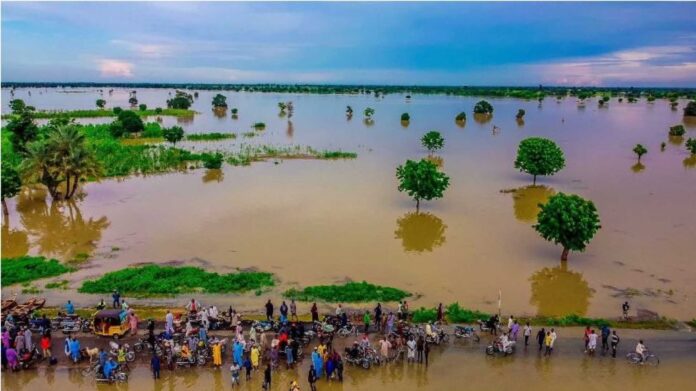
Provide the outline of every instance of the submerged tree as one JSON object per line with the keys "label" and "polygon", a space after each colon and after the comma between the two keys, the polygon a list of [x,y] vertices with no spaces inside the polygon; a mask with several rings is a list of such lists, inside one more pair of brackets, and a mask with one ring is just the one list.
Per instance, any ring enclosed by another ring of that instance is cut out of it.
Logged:
{"label": "submerged tree", "polygon": [[526,113],[527,112],[523,109],[519,109],[516,115],[516,119],[520,120],[523,119]]}
{"label": "submerged tree", "polygon": [[690,101],[686,106],[684,109],[684,116],[696,116],[696,101]]}
{"label": "submerged tree", "polygon": [[563,193],[559,193],[550,197],[546,204],[541,205],[541,210],[538,215],[538,223],[532,227],[545,239],[564,246],[560,260],[567,261],[569,250],[578,251],[584,251],[587,245],[601,227],[597,210],[593,202],[584,199],[576,195],[567,195]]}
{"label": "submerged tree", "polygon": [[353,114],[353,110],[351,106],[346,106],[346,115],[349,120],[351,118]]}
{"label": "submerged tree", "polygon": [[439,132],[435,131],[430,131],[424,135],[421,139],[422,145],[431,153],[444,147],[444,138]]}
{"label": "submerged tree", "polygon": [[9,213],[5,198],[11,198],[15,196],[20,192],[22,184],[20,176],[17,170],[7,161],[3,160],[1,166],[1,191],[2,195],[1,199],[3,212],[6,220]]}
{"label": "submerged tree", "polygon": [[96,105],[99,109],[103,109],[105,107],[106,103],[107,102],[103,99],[97,99],[95,103],[96,103]]}
{"label": "submerged tree", "polygon": [[214,109],[227,109],[228,106],[226,101],[227,97],[221,94],[217,94],[213,97],[212,101],[212,105]]}
{"label": "submerged tree", "polygon": [[407,113],[402,113],[400,118],[402,122],[409,122],[410,120],[410,115]]}
{"label": "submerged tree", "polygon": [[687,150],[692,154],[690,155],[696,155],[696,139],[690,138],[686,141],[686,146]]}
{"label": "submerged tree", "polygon": [[39,130],[34,121],[34,107],[25,105],[23,101],[19,99],[15,99],[10,102],[10,106],[12,110],[13,114],[6,126],[6,130],[10,132],[10,139],[14,152],[24,156],[27,152],[27,144],[35,140],[38,136]]}
{"label": "submerged tree", "polygon": [[406,192],[408,195],[416,200],[417,211],[419,211],[420,200],[430,200],[442,197],[444,192],[449,185],[449,177],[445,174],[439,171],[435,164],[425,159],[418,161],[407,160],[405,164],[397,167],[396,176],[399,181],[398,190],[402,192]]}
{"label": "submerged tree", "polygon": [[364,113],[365,119],[370,120],[371,120],[373,115],[374,115],[375,111],[373,108],[369,107],[368,107],[364,109]]}
{"label": "submerged tree", "polygon": [[173,127],[163,129],[163,137],[169,142],[175,145],[175,144],[183,139],[184,133],[184,129],[179,126],[171,126]]}
{"label": "submerged tree", "polygon": [[642,156],[648,152],[646,148],[641,144],[637,144],[633,149],[633,152],[637,155],[638,159],[638,162],[640,162]]}
{"label": "submerged tree", "polygon": [[175,109],[189,109],[193,102],[193,96],[183,91],[177,90],[174,98],[167,100],[167,107]]}
{"label": "submerged tree", "polygon": [[455,117],[455,121],[459,123],[466,121],[466,114],[465,112],[461,112]]}
{"label": "submerged tree", "polygon": [[132,96],[128,101],[131,106],[134,107],[138,104],[138,99],[134,96]]}
{"label": "submerged tree", "polygon": [[552,140],[539,137],[531,137],[521,141],[518,148],[517,155],[514,166],[521,171],[533,175],[533,182],[535,185],[537,175],[552,175],[559,171],[565,167],[565,160],[563,152]]}
{"label": "submerged tree", "polygon": [[[50,129],[46,139],[34,142],[29,145],[27,158],[22,162],[20,171],[29,179],[45,185],[53,199],[69,199],[73,197],[82,179],[89,177],[98,178],[101,174],[101,167],[93,150],[87,145],[85,136],[76,125],[68,125]],[[64,194],[59,190],[64,183]]]}
{"label": "submerged tree", "polygon": [[680,124],[672,126],[669,129],[669,136],[675,137],[679,137],[683,136],[686,132],[684,126]]}
{"label": "submerged tree", "polygon": [[493,113],[493,109],[492,105],[488,102],[484,100],[480,100],[482,101],[477,102],[475,106],[474,107],[474,113],[477,114],[491,115]]}

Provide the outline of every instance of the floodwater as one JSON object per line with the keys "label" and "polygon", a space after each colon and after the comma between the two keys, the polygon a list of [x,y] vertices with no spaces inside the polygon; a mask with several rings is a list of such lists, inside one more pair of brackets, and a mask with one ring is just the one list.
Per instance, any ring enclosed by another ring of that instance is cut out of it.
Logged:
{"label": "floodwater", "polygon": [[[480,344],[457,341],[432,348],[428,367],[416,364],[395,363],[366,370],[349,365],[345,366],[344,383],[319,381],[316,386],[322,390],[364,390],[385,389],[416,390],[420,389],[447,390],[463,389],[465,383],[467,389],[488,390],[520,389],[527,390],[615,390],[622,389],[639,390],[689,390],[696,382],[696,375],[693,370],[694,352],[685,345],[684,332],[674,340],[674,335],[661,332],[644,332],[650,338],[668,335],[659,345],[652,339],[654,346],[659,346],[661,362],[658,368],[629,364],[620,354],[616,359],[598,354],[592,357],[582,354],[581,332],[578,328],[574,342],[563,341],[550,358],[541,356],[533,345],[526,349],[520,348],[515,355],[506,358],[485,356],[483,340]],[[91,378],[81,376],[80,369],[62,366],[49,367],[42,365],[37,369],[2,374],[2,389],[11,391],[32,389],[109,390],[138,390],[149,389],[166,391],[175,389],[218,390],[230,388],[229,356],[221,369],[204,368],[178,369],[174,372],[163,369],[160,381],[153,381],[147,363],[132,364],[128,383],[112,385],[98,384]],[[310,362],[305,358],[298,367],[288,370],[283,366],[272,374],[272,390],[287,390],[290,382],[295,379],[303,390],[310,388],[306,380]],[[256,390],[261,388],[262,373],[254,373],[250,382],[245,382],[243,373],[241,390]],[[636,341],[622,339],[626,349]]]}
{"label": "floodwater", "polygon": [[[493,311],[501,291],[503,311],[518,314],[616,316],[624,299],[630,300],[634,308],[645,308],[679,320],[696,317],[696,163],[683,146],[685,139],[696,136],[696,123],[686,121],[687,137],[669,140],[667,127],[684,121],[681,110],[671,111],[667,102],[627,104],[613,99],[607,108],[598,108],[594,100],[581,110],[573,99],[536,101],[489,99],[496,110],[491,120],[476,118],[470,113],[478,98],[390,95],[382,99],[370,96],[227,93],[229,106],[239,108],[239,119],[216,116],[210,108],[211,96],[218,92],[202,91],[193,108],[201,113],[192,119],[164,118],[165,126],[179,122],[188,132],[249,132],[251,123],[263,121],[268,127],[256,138],[234,140],[234,144],[298,145],[358,152],[356,160],[323,161],[307,160],[270,161],[245,167],[226,166],[220,171],[195,170],[182,173],[108,180],[84,186],[85,197],[71,204],[50,204],[41,191],[26,192],[8,202],[11,211],[2,236],[3,256],[32,253],[68,260],[83,252],[92,255],[87,267],[67,277],[75,289],[81,280],[139,262],[180,262],[196,264],[221,272],[251,267],[276,273],[279,287],[259,298],[251,294],[239,299],[240,307],[259,308],[268,296],[278,298],[287,287],[361,280],[402,288],[415,294],[411,307],[458,301],[465,307]],[[559,262],[561,248],[541,239],[533,229],[538,204],[557,192],[575,193],[596,202],[603,226],[584,253],[572,253],[566,265]],[[427,157],[418,139],[428,130],[440,130],[447,141],[436,157],[452,182],[443,199],[421,203],[421,213],[415,213],[415,202],[396,190],[395,167],[406,160]],[[530,176],[515,171],[513,163],[518,142],[528,136],[552,137],[566,153],[567,167],[553,177],[540,177],[534,187]],[[32,89],[18,89],[15,95],[40,109],[92,108],[100,93],[93,90]],[[136,96],[150,107],[164,106],[169,90],[139,89]],[[118,89],[111,96],[104,92],[108,107],[125,106],[129,93]],[[293,100],[295,108],[292,118],[278,116],[277,102]],[[638,168],[631,148],[639,142],[649,149]],[[363,123],[362,111],[367,105],[376,109],[373,124]],[[390,375],[384,375],[407,388],[417,377]],[[213,149],[225,143],[182,143],[188,148]],[[464,110],[469,118],[463,126],[456,124],[453,117]],[[55,305],[72,293],[50,293]],[[398,121],[401,113],[410,112],[411,120],[407,127]],[[528,112],[522,124],[514,119],[519,107]],[[564,376],[580,369],[553,368],[552,372]],[[230,296],[203,298],[220,304],[230,302]],[[543,378],[545,371],[532,365],[529,371]],[[356,112],[348,121],[344,111],[349,104]],[[1,90],[4,103],[10,99],[8,88]],[[18,287],[3,288],[4,295],[16,291]]]}

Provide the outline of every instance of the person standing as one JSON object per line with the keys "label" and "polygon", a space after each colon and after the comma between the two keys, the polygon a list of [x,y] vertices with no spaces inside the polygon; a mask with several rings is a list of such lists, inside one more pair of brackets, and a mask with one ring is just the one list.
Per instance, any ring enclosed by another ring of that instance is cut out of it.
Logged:
{"label": "person standing", "polygon": [[523,330],[524,339],[525,343],[525,347],[528,346],[530,337],[532,332],[532,329],[529,322],[526,322],[526,323]]}
{"label": "person standing", "polygon": [[617,334],[616,330],[613,330],[611,335],[610,344],[611,342],[612,357],[615,358],[616,356],[617,351],[617,347],[620,341],[620,339],[618,335]]}
{"label": "person standing", "polygon": [[264,377],[263,388],[266,390],[270,390],[271,384],[271,366],[272,365],[268,364],[264,372]]}
{"label": "person standing", "polygon": [[544,346],[546,334],[546,332],[544,328],[541,328],[538,332],[536,337],[539,347],[539,352],[541,352]]}
{"label": "person standing", "polygon": [[625,320],[629,318],[629,313],[630,307],[627,301],[623,303],[622,307],[623,317]]}
{"label": "person standing", "polygon": [[214,366],[218,367],[219,368],[222,364],[222,349],[220,343],[215,343],[212,347],[213,362]]}
{"label": "person standing", "polygon": [[602,354],[605,354],[609,349],[609,345],[608,341],[610,334],[610,330],[609,328],[605,323],[601,328],[602,349]]}
{"label": "person standing", "polygon": [[417,342],[416,341],[417,361],[418,363],[422,363],[423,361],[424,341],[423,336],[419,336]]}
{"label": "person standing", "polygon": [[252,364],[250,360],[248,355],[246,355],[244,359],[244,363],[243,366],[245,369],[245,380],[248,381],[251,379]]}
{"label": "person standing", "polygon": [[375,322],[377,330],[379,333],[381,331],[382,317],[382,313],[383,313],[381,305],[379,302],[374,310]]}
{"label": "person standing", "polygon": [[160,361],[159,357],[155,354],[153,354],[151,360],[150,366],[153,374],[153,377],[155,380],[160,378],[161,361]]}
{"label": "person standing", "polygon": [[25,341],[24,342],[25,346],[27,350],[32,350],[34,346],[33,340],[32,337],[32,333],[30,329],[29,328],[25,328],[23,333]]}
{"label": "person standing", "polygon": [[120,300],[121,296],[119,291],[115,289],[112,294],[112,307],[115,309],[119,308],[121,305]]}
{"label": "person standing", "polygon": [[343,361],[341,357],[338,353],[335,352],[336,364],[336,371],[338,379],[338,381],[342,383],[343,381],[343,374],[344,366]]}
{"label": "person standing", "polygon": [[414,336],[409,336],[409,338],[406,344],[407,346],[407,362],[415,362],[416,352],[416,342],[413,337]]}
{"label": "person standing", "polygon": [[45,332],[40,341],[40,345],[42,350],[42,354],[44,358],[50,358],[51,356],[51,345],[52,341],[51,340],[50,332]]}
{"label": "person standing", "polygon": [[316,391],[316,384],[317,376],[316,371],[313,364],[311,364],[310,367],[308,375],[308,381],[310,385],[310,390],[312,391]]}
{"label": "person standing", "polygon": [[588,352],[593,355],[596,350],[598,336],[595,332],[595,330],[592,330],[589,336],[588,347]]}
{"label": "person standing", "polygon": [[297,311],[297,306],[294,299],[292,299],[290,305],[290,312],[291,318],[293,321],[297,321],[298,320]]}
{"label": "person standing", "polygon": [[75,311],[73,303],[72,304],[71,300],[68,300],[65,306],[66,314],[69,315],[74,315],[75,313]]}
{"label": "person standing", "polygon": [[128,316],[131,331],[131,335],[137,335],[138,330],[138,326],[139,320],[137,316],[133,310],[131,309]]}
{"label": "person standing", "polygon": [[437,322],[441,324],[442,324],[444,320],[444,316],[443,305],[442,303],[439,303],[437,310]]}
{"label": "person standing", "polygon": [[288,307],[284,300],[283,300],[279,310],[280,310],[281,317],[280,321],[281,323],[285,323],[287,321],[288,317]]}
{"label": "person standing", "polygon": [[584,333],[583,340],[584,338],[584,352],[587,353],[588,351],[589,338],[591,333],[591,330],[589,326],[586,326]]}
{"label": "person standing", "polygon": [[260,351],[259,350],[258,346],[254,345],[251,349],[250,353],[251,359],[251,363],[253,367],[253,369],[258,370],[259,366]]}
{"label": "person standing", "polygon": [[265,305],[266,314],[267,318],[268,321],[272,321],[273,319],[274,306],[273,305],[270,299],[269,298],[267,302]]}
{"label": "person standing", "polygon": [[311,308],[310,313],[311,311],[312,322],[318,322],[319,320],[318,310],[316,302],[314,302]]}
{"label": "person standing", "polygon": [[556,339],[557,341],[557,335],[554,328],[551,328],[550,335],[551,333],[551,352],[553,351],[555,344]]}
{"label": "person standing", "polygon": [[290,344],[288,343],[285,348],[285,352],[286,358],[287,369],[290,369],[294,364],[294,358],[292,348]]}
{"label": "person standing", "polygon": [[552,348],[552,342],[551,331],[547,332],[545,337],[544,339],[545,351],[544,356],[550,356]]}
{"label": "person standing", "polygon": [[363,318],[363,321],[365,329],[364,329],[365,334],[368,334],[371,320],[369,311],[365,311]]}
{"label": "person standing", "polygon": [[426,341],[424,344],[424,351],[425,363],[426,367],[428,366],[429,362],[430,344]]}
{"label": "person standing", "polygon": [[[230,368],[231,374],[231,383],[233,387],[240,384],[239,377],[240,366],[235,362],[233,362]],[[266,386],[264,382],[264,389],[266,389]]]}
{"label": "person standing", "polygon": [[514,320],[513,324],[512,324],[510,333],[511,337],[512,340],[516,342],[520,326],[517,320]]}

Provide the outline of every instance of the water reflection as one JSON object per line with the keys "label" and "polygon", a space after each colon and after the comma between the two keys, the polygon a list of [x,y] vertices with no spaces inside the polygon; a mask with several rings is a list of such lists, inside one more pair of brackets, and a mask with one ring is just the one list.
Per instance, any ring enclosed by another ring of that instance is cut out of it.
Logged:
{"label": "water reflection", "polygon": [[227,109],[225,108],[213,108],[212,111],[215,117],[219,119],[225,119],[227,115]]}
{"label": "water reflection", "polygon": [[431,252],[436,247],[438,247],[445,243],[446,239],[444,235],[447,227],[440,218],[430,213],[424,212],[409,212],[397,220],[397,229],[394,233],[396,239],[401,239],[404,251],[410,251],[421,252],[426,251]]}
{"label": "water reflection", "polygon": [[692,155],[689,157],[684,159],[683,162],[683,166],[686,168],[692,168],[696,167],[696,155]]}
{"label": "water reflection", "polygon": [[426,161],[427,160],[436,165],[439,169],[443,169],[444,167],[444,160],[442,157],[435,155],[430,155],[426,157]]}
{"label": "water reflection", "polygon": [[374,125],[374,119],[370,119],[366,118],[363,121],[363,123],[366,125],[364,126],[370,127]]}
{"label": "water reflection", "polygon": [[638,173],[644,171],[645,167],[641,162],[637,162],[637,163],[631,166],[631,170],[635,173]]}
{"label": "water reflection", "polygon": [[17,209],[21,223],[30,238],[30,247],[35,249],[38,254],[55,257],[65,260],[73,259],[79,253],[89,254],[93,252],[101,239],[102,231],[111,224],[105,215],[95,220],[91,218],[85,220],[76,201],[53,202],[49,205],[46,201],[46,192],[37,190],[23,192],[18,196]]}
{"label": "water reflection", "polygon": [[402,127],[404,128],[408,128],[408,127],[410,123],[410,121],[401,120],[400,122]]}
{"label": "water reflection", "polygon": [[464,128],[466,124],[466,120],[459,121],[455,119],[455,123],[458,127],[463,128]]}
{"label": "water reflection", "polygon": [[294,126],[292,121],[288,120],[286,132],[286,134],[288,138],[292,139],[294,135]]}
{"label": "water reflection", "polygon": [[475,121],[480,124],[484,124],[490,122],[492,118],[492,115],[490,114],[485,114],[475,113],[473,116]]}
{"label": "water reflection", "polygon": [[177,116],[176,118],[177,124],[182,125],[188,125],[192,124],[194,120],[194,116],[193,115],[191,116]]}
{"label": "water reflection", "polygon": [[684,141],[684,137],[682,136],[670,136],[672,135],[668,136],[668,139],[670,143],[677,146],[681,145]]}
{"label": "water reflection", "polygon": [[2,225],[2,257],[18,257],[26,255],[29,250],[29,244],[27,232],[17,229],[10,229],[8,219],[5,218]]}
{"label": "water reflection", "polygon": [[513,192],[513,205],[515,217],[517,220],[528,223],[532,223],[536,222],[538,214],[540,210],[539,204],[543,204],[547,202],[550,197],[555,194],[555,189],[541,185],[530,185],[525,187],[520,187]]}
{"label": "water reflection", "polygon": [[222,182],[224,178],[224,174],[222,170],[220,169],[207,169],[204,174],[202,178],[203,183],[209,183],[214,182],[218,183]]}
{"label": "water reflection", "polygon": [[525,122],[523,118],[518,118],[517,117],[516,122],[518,126],[519,127],[523,127],[525,123]]}
{"label": "water reflection", "polygon": [[530,304],[537,306],[537,314],[543,316],[563,316],[572,314],[581,315],[586,315],[589,304],[589,300],[592,296],[594,292],[583,278],[582,273],[572,271],[568,270],[567,262],[561,262],[561,264],[553,268],[544,268],[536,272],[530,277],[532,294],[531,295]]}

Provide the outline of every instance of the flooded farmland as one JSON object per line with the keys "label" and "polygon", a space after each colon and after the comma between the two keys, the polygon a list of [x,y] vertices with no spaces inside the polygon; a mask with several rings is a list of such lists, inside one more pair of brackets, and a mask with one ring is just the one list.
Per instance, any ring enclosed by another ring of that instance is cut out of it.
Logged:
{"label": "flooded farmland", "polygon": [[[254,268],[275,273],[281,281],[268,295],[239,298],[242,305],[259,309],[267,296],[278,297],[288,287],[333,283],[349,279],[402,288],[415,294],[411,308],[458,301],[464,307],[493,311],[501,290],[504,311],[517,314],[615,316],[626,297],[635,305],[672,318],[690,319],[696,316],[696,241],[696,163],[683,146],[684,139],[667,138],[668,126],[684,123],[688,137],[696,137],[696,123],[684,122],[681,110],[672,111],[667,101],[622,103],[614,99],[603,109],[593,99],[580,109],[574,99],[536,101],[489,99],[495,109],[492,119],[476,119],[471,110],[479,98],[395,94],[380,98],[369,96],[222,92],[239,112],[238,119],[213,113],[209,102],[217,91],[201,91],[192,108],[200,113],[192,118],[163,117],[164,125],[180,124],[188,132],[249,132],[253,122],[266,122],[266,129],[254,138],[220,142],[183,142],[183,147],[197,150],[238,147],[242,143],[280,146],[297,145],[357,152],[357,159],[331,161],[295,160],[258,162],[246,167],[223,166],[222,171],[192,170],[180,173],[104,180],[84,186],[85,197],[72,203],[54,203],[42,191],[26,191],[9,201],[10,215],[3,226],[2,251],[4,257],[30,253],[70,260],[81,254],[90,254],[88,266],[66,277],[74,290],[83,280],[139,262],[190,263],[222,272],[238,268]],[[595,202],[603,226],[584,253],[571,253],[568,263],[559,263],[561,249],[541,239],[532,228],[540,202],[557,192],[575,193]],[[435,155],[452,182],[443,199],[422,203],[418,214],[413,201],[396,190],[395,167],[407,160],[428,156],[419,139],[428,130],[439,130],[445,137],[445,147]],[[518,141],[531,135],[553,138],[566,153],[567,167],[552,177],[540,177],[533,187],[532,178],[513,169]],[[91,109],[99,96],[107,100],[107,107],[127,106],[128,91],[116,89],[111,95],[92,89],[57,89],[16,89],[15,96],[41,109]],[[423,381],[437,381],[435,365],[428,374],[388,368],[364,381],[377,383],[382,375],[399,387],[406,377],[414,377],[405,388]],[[171,90],[138,89],[138,100],[150,107],[164,106]],[[543,378],[549,370],[561,376],[583,377],[564,368],[543,369],[530,362],[530,371]],[[293,101],[295,109],[292,118],[278,116],[277,102]],[[649,150],[638,167],[632,149],[639,142]],[[363,123],[362,110],[367,106],[375,108],[374,123]],[[217,373],[202,373],[199,380],[214,385]],[[74,291],[51,293],[56,305]],[[466,124],[456,124],[453,118],[461,111],[468,112]],[[70,376],[58,370],[54,381],[68,384]],[[514,120],[519,108],[526,110],[524,122]],[[398,120],[405,111],[412,117],[407,126]],[[349,121],[344,112],[348,104],[356,111]],[[11,99],[9,89],[2,89],[3,103]],[[225,304],[229,296],[207,298]],[[3,288],[3,295],[16,291],[17,287]]]}

